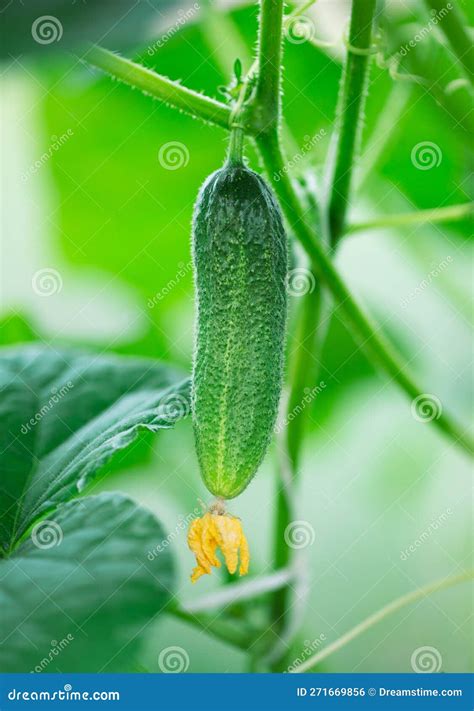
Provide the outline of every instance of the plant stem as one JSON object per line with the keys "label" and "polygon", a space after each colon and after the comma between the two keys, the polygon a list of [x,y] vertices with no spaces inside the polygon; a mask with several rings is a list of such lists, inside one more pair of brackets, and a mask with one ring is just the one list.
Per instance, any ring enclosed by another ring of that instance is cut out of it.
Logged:
{"label": "plant stem", "polygon": [[[300,407],[304,400],[306,388],[314,383],[316,369],[307,362],[315,354],[317,341],[319,318],[321,311],[321,290],[319,285],[304,296],[294,339],[296,346],[290,374],[290,394],[288,399],[286,424],[283,440],[287,465],[282,476],[283,481],[278,494],[274,560],[276,567],[285,567],[289,563],[291,550],[284,540],[284,532],[294,515],[288,490],[297,477],[302,442],[304,433],[305,410]],[[281,619],[284,615],[287,590],[281,589],[274,594],[274,619]]]}
{"label": "plant stem", "polygon": [[[391,344],[364,313],[347,288],[321,243],[317,241],[306,221],[304,211],[290,179],[284,169],[286,162],[276,132],[262,136],[256,138],[264,163],[289,224],[301,242],[312,262],[312,267],[318,276],[330,290],[336,303],[336,307],[344,314],[346,323],[360,347],[402,388],[412,401],[424,392],[417,385],[401,363]],[[464,430],[443,411],[431,422],[461,447],[470,453],[474,453],[474,445],[468,432]]]}
{"label": "plant stem", "polygon": [[314,289],[305,295],[301,307],[300,319],[295,337],[296,347],[291,372],[291,386],[288,404],[288,421],[286,434],[288,454],[293,471],[298,471],[302,444],[309,407],[301,409],[309,388],[315,384],[319,368],[319,362],[315,364],[314,360],[319,361],[325,332],[325,325],[323,321],[327,315],[323,307],[323,296],[320,284],[315,282]]}
{"label": "plant stem", "polygon": [[372,39],[372,29],[375,12],[376,0],[353,0],[347,54],[338,101],[337,116],[337,135],[335,153],[330,159],[335,161],[331,169],[332,175],[330,181],[328,199],[329,221],[331,243],[334,247],[343,232],[348,206],[354,162],[361,134]]}
{"label": "plant stem", "polygon": [[[259,34],[257,55],[258,71],[255,95],[249,107],[249,116],[258,136],[278,135],[280,121],[283,29],[283,0],[260,0]],[[284,542],[284,532],[291,518],[291,484],[292,474],[288,470],[287,453],[285,450],[281,486],[278,493],[275,538],[276,543],[274,564],[278,569],[280,560],[290,561],[289,548]],[[279,629],[285,628],[287,623],[286,616],[289,587],[285,585],[277,590],[272,598],[271,613]]]}
{"label": "plant stem", "polygon": [[229,107],[222,103],[185,87],[178,83],[158,74],[152,70],[131,61],[99,46],[93,46],[83,58],[89,64],[98,68],[130,86],[140,88],[143,92],[195,117],[228,129],[231,112]]}
{"label": "plant stem", "polygon": [[228,154],[228,161],[232,164],[242,164],[243,157],[244,135],[244,128],[245,120],[243,116],[244,108],[250,81],[255,70],[254,63],[247,74],[240,88],[240,92],[237,100],[232,108],[229,123],[231,133]]}
{"label": "plant stem", "polygon": [[238,165],[242,164],[243,152],[243,147],[244,137],[243,130],[237,126],[231,129],[231,131],[228,152],[228,162],[231,164]]}
{"label": "plant stem", "polygon": [[372,230],[373,229],[417,225],[428,223],[436,223],[451,222],[461,220],[470,216],[474,213],[474,203],[464,203],[466,204],[453,205],[445,207],[422,210],[403,214],[383,215],[370,221],[354,223],[348,226],[346,233]]}
{"label": "plant stem", "polygon": [[311,671],[318,664],[335,652],[342,648],[354,639],[384,619],[398,611],[404,607],[442,589],[450,587],[474,578],[474,569],[466,573],[441,579],[417,589],[398,598],[389,603],[357,625],[318,653],[306,660],[290,673],[299,673]]}
{"label": "plant stem", "polygon": [[283,0],[261,0],[258,48],[258,75],[255,95],[251,108],[252,124],[257,133],[267,133],[277,129],[279,120],[280,110],[281,78],[282,46]]}
{"label": "plant stem", "polygon": [[222,641],[244,650],[248,650],[249,645],[251,641],[251,635],[247,634],[240,629],[214,618],[199,614],[187,612],[179,608],[170,608],[167,612],[174,617],[188,623],[193,626]]}
{"label": "plant stem", "polygon": [[[299,463],[309,405],[305,407],[307,392],[314,385],[319,367],[312,359],[318,359],[325,336],[322,320],[324,311],[322,302],[323,296],[320,284],[314,278],[313,287],[303,298],[294,339],[296,343],[290,374],[290,393],[288,401],[286,429],[284,433],[282,472],[277,498],[277,510],[275,530],[274,566],[279,567],[293,567],[296,576],[305,568],[300,565],[293,565],[294,552],[285,541],[285,532],[289,524],[294,520],[296,513],[293,503],[293,489],[298,477]],[[287,636],[293,627],[292,620],[297,614],[300,605],[293,601],[291,588],[287,586],[276,590],[273,596],[271,611],[280,638]],[[287,648],[284,644],[279,653],[272,656],[273,669],[277,671]]]}
{"label": "plant stem", "polygon": [[427,6],[439,19],[437,26],[444,34],[454,54],[457,58],[461,65],[470,82],[474,85],[474,45],[467,29],[467,21],[456,3],[447,3],[452,6],[447,8],[445,0],[425,0]]}
{"label": "plant stem", "polygon": [[214,593],[196,599],[189,603],[184,603],[183,608],[185,612],[190,613],[194,615],[201,612],[240,602],[251,599],[252,600],[259,596],[267,594],[289,583],[293,577],[293,571],[286,569],[281,569],[270,574],[252,579],[234,583],[228,585]]}

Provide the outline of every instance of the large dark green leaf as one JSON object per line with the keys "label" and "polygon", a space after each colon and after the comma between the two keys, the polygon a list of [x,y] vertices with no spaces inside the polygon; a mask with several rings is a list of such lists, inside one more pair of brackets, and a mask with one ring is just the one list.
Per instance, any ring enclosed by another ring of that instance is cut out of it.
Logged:
{"label": "large dark green leaf", "polygon": [[161,526],[152,514],[139,507],[128,498],[115,494],[104,494],[61,504],[53,515],[35,525],[27,538],[15,550],[10,559],[0,562],[0,618],[0,667],[3,672],[114,671],[134,668],[130,655],[134,641],[146,624],[168,601],[174,582],[174,574],[170,553],[165,549],[151,561],[146,556],[164,536]]}
{"label": "large dark green leaf", "polygon": [[0,467],[2,474],[0,485],[0,537],[4,550],[8,550],[25,532],[37,517],[77,495],[114,453],[130,444],[142,429],[154,431],[170,427],[189,412],[189,385],[182,373],[154,361],[113,356],[98,356],[71,349],[55,350],[38,346],[6,349],[0,352]]}

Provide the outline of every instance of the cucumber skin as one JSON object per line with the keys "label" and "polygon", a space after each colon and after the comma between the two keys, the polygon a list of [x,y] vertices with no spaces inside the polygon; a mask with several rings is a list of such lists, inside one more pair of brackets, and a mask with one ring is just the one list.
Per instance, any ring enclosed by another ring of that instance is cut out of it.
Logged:
{"label": "cucumber skin", "polygon": [[243,491],[255,474],[265,454],[275,423],[281,391],[287,311],[287,242],[280,209],[270,189],[259,175],[241,165],[227,164],[207,178],[198,195],[193,218],[193,254],[197,310],[197,322],[192,391],[192,407],[195,442],[202,477],[211,494],[225,498],[233,498]]}

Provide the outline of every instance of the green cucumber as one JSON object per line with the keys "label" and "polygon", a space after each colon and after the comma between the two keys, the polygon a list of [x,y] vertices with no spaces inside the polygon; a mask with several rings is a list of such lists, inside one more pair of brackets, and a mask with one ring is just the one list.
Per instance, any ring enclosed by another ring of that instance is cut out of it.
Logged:
{"label": "green cucumber", "polygon": [[279,207],[273,194],[261,176],[235,161],[228,161],[224,167],[210,175],[201,188],[195,207],[193,225],[193,254],[197,303],[197,322],[192,394],[193,425],[198,459],[203,480],[210,492],[226,499],[235,497],[249,484],[264,457],[275,423],[281,390],[287,306],[287,241]]}

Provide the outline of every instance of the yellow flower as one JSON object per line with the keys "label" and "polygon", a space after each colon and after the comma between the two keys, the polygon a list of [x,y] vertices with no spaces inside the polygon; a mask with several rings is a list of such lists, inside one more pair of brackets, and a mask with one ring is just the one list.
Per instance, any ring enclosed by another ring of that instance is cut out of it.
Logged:
{"label": "yellow flower", "polygon": [[247,541],[243,531],[240,519],[222,512],[216,513],[211,511],[192,521],[188,534],[188,545],[196,557],[197,565],[192,572],[191,581],[195,582],[204,574],[211,574],[211,566],[220,567],[220,562],[216,555],[216,551],[219,547],[223,554],[227,568],[232,575],[237,569],[240,548],[240,562],[239,575],[247,575],[249,563],[249,553]]}

